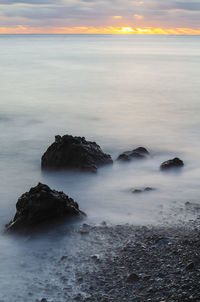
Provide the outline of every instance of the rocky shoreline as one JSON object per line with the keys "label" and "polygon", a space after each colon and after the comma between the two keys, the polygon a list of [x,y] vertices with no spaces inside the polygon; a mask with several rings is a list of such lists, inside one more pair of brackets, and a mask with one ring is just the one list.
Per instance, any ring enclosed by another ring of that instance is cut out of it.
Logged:
{"label": "rocky shoreline", "polygon": [[143,226],[123,225],[109,226],[104,221],[101,225],[95,226],[84,224],[74,230],[71,235],[72,242],[76,242],[68,249],[66,249],[60,258],[56,260],[56,272],[55,274],[60,281],[59,292],[58,296],[49,296],[35,301],[38,302],[59,302],[63,301],[76,302],[118,302],[122,301],[131,302],[142,302],[146,301],[157,302],[186,302],[190,301],[195,302],[200,301],[200,221],[199,217],[188,222],[177,225],[166,224],[155,226]]}
{"label": "rocky shoreline", "polygon": [[[72,299],[72,301],[95,302],[125,301],[128,302],[158,301],[167,302],[200,301],[200,232],[199,223],[196,221],[182,226],[166,227],[136,227],[127,225],[111,227],[104,226],[98,227],[93,227],[85,225],[80,232],[84,238],[88,236],[85,240],[90,242],[91,238],[98,238],[103,236],[107,244],[107,248],[98,254],[90,255],[90,259],[83,259],[94,264],[84,267],[84,271],[76,271],[76,281],[79,285],[80,293]],[[66,259],[61,259],[63,265]]]}
{"label": "rocky shoreline", "polygon": [[[111,241],[110,250],[104,258],[99,255],[94,255],[93,259],[96,263],[96,270],[91,272],[87,271],[79,275],[78,282],[81,283],[81,290],[89,295],[85,300],[80,293],[73,301],[99,301],[105,302],[116,301],[137,302],[150,301],[175,302],[200,301],[200,230],[196,223],[180,227],[147,227],[117,226],[113,228],[90,229],[90,232],[95,232],[110,233]],[[120,244],[113,243],[116,239]]]}

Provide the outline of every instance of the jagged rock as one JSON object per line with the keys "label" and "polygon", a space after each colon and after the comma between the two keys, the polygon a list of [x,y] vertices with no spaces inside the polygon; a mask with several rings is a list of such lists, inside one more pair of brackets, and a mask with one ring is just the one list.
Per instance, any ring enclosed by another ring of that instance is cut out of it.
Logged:
{"label": "jagged rock", "polygon": [[58,221],[60,219],[80,215],[84,215],[84,213],[79,210],[79,206],[73,199],[68,197],[65,193],[56,191],[57,190],[51,190],[48,186],[44,184],[38,183],[38,185],[30,189],[30,191],[23,194],[18,200],[16,206],[16,213],[12,221],[6,225],[6,230],[11,231],[17,231],[22,232],[30,229],[40,224],[54,220]]}
{"label": "jagged rock", "polygon": [[86,141],[85,137],[74,137],[70,135],[65,135],[62,137],[58,135],[55,138],[55,142],[49,147],[42,157],[41,165],[43,169],[72,169],[86,171],[96,172],[97,168],[102,165],[110,164],[113,162],[111,156],[107,154],[102,151],[99,145],[94,142]]}
{"label": "jagged rock", "polygon": [[131,151],[126,151],[119,155],[117,159],[119,160],[128,161],[132,160],[133,159],[142,159],[146,158],[149,154],[148,150],[146,148],[142,147],[139,147]]}
{"label": "jagged rock", "polygon": [[161,170],[171,169],[172,168],[176,168],[183,167],[184,165],[183,161],[178,158],[174,158],[174,159],[169,160],[162,163],[160,167]]}

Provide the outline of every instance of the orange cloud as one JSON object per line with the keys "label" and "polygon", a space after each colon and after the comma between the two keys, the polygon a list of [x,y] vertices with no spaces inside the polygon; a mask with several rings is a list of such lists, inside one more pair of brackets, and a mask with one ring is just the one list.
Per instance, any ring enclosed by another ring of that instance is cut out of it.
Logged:
{"label": "orange cloud", "polygon": [[171,28],[167,29],[163,28],[156,28],[148,27],[136,28],[127,26],[117,27],[110,26],[106,27],[58,27],[46,28],[32,27],[18,26],[16,27],[0,27],[0,34],[31,34],[29,33],[38,34],[94,34],[143,34],[176,35],[200,35],[200,29],[184,28]]}
{"label": "orange cloud", "polygon": [[133,5],[138,5],[139,6],[144,4],[144,2],[142,1],[137,1],[133,2]]}
{"label": "orange cloud", "polygon": [[122,16],[112,16],[113,19],[122,19]]}
{"label": "orange cloud", "polygon": [[144,16],[137,14],[135,14],[133,15],[135,19],[140,20],[141,20],[145,17]]}

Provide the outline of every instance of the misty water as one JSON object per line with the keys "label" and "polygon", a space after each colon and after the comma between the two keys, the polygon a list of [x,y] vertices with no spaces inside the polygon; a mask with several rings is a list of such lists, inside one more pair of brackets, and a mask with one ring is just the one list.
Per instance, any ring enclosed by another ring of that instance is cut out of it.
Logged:
{"label": "misty water", "polygon": [[[65,35],[1,35],[0,40],[0,85],[1,89],[0,102],[0,133],[1,137],[0,160],[0,225],[1,229],[0,242],[0,301],[11,302],[35,301],[44,296],[51,301],[65,301],[63,296],[58,297],[61,287],[60,279],[55,277],[56,261],[68,249],[73,253],[81,249],[89,254],[84,242],[77,244],[78,237],[71,238],[69,226],[60,227],[47,234],[35,238],[13,237],[3,234],[4,226],[14,215],[16,202],[19,196],[40,182],[47,184],[53,189],[62,190],[77,201],[81,209],[87,213],[86,224],[100,224],[104,221],[111,225],[128,223],[138,225],[158,224],[167,221],[171,224],[193,218],[184,215],[180,210],[187,201],[199,203],[200,149],[199,131],[200,127],[200,40],[198,36],[155,36]],[[113,165],[99,169],[97,174],[70,172],[41,172],[40,159],[57,134],[70,134],[84,137],[88,140],[97,142],[105,152],[111,154],[114,160]],[[115,160],[121,152],[134,149],[139,146],[145,146],[150,152],[151,156],[147,160],[128,163],[120,163]],[[160,163],[174,157],[180,157],[185,163],[184,168],[179,172],[162,173],[159,169]],[[157,189],[140,195],[130,193],[134,189],[148,187]],[[77,291],[73,284],[69,291]],[[73,273],[73,260],[69,269]]]}

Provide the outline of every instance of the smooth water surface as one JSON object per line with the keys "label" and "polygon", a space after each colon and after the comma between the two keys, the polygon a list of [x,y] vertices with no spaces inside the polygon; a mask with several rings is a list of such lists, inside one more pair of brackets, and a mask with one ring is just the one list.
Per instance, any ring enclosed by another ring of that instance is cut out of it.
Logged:
{"label": "smooth water surface", "polygon": [[[40,181],[55,189],[62,190],[75,199],[87,214],[87,222],[96,224],[105,221],[112,224],[124,223],[143,224],[160,223],[165,216],[175,208],[182,207],[186,201],[199,202],[199,187],[200,165],[199,153],[200,145],[199,133],[200,125],[200,38],[196,36],[141,36],[79,35],[0,35],[0,92],[0,133],[1,137],[0,160],[0,225],[2,232],[5,224],[14,216],[17,198],[23,193]],[[0,291],[3,301],[35,301],[37,295],[27,297],[28,293],[27,284],[37,276],[35,292],[45,292],[42,284],[51,269],[50,258],[61,252],[66,240],[60,239],[59,244],[48,237],[34,241],[14,239],[1,234],[0,239],[1,254],[0,259]],[[43,173],[40,168],[40,158],[57,134],[68,134],[84,136],[89,140],[97,142],[105,152],[110,153],[115,160],[121,152],[143,146],[149,149],[151,156],[148,160],[125,164],[116,162],[111,166],[99,169],[97,175],[71,172]],[[159,167],[162,162],[176,156],[183,158],[185,167],[180,172],[160,173]],[[148,186],[156,188],[155,191],[135,195],[130,192],[134,188],[142,188]],[[187,218],[175,213],[171,223]],[[29,263],[29,270],[25,266],[24,261]],[[40,267],[42,272],[38,278]]]}

